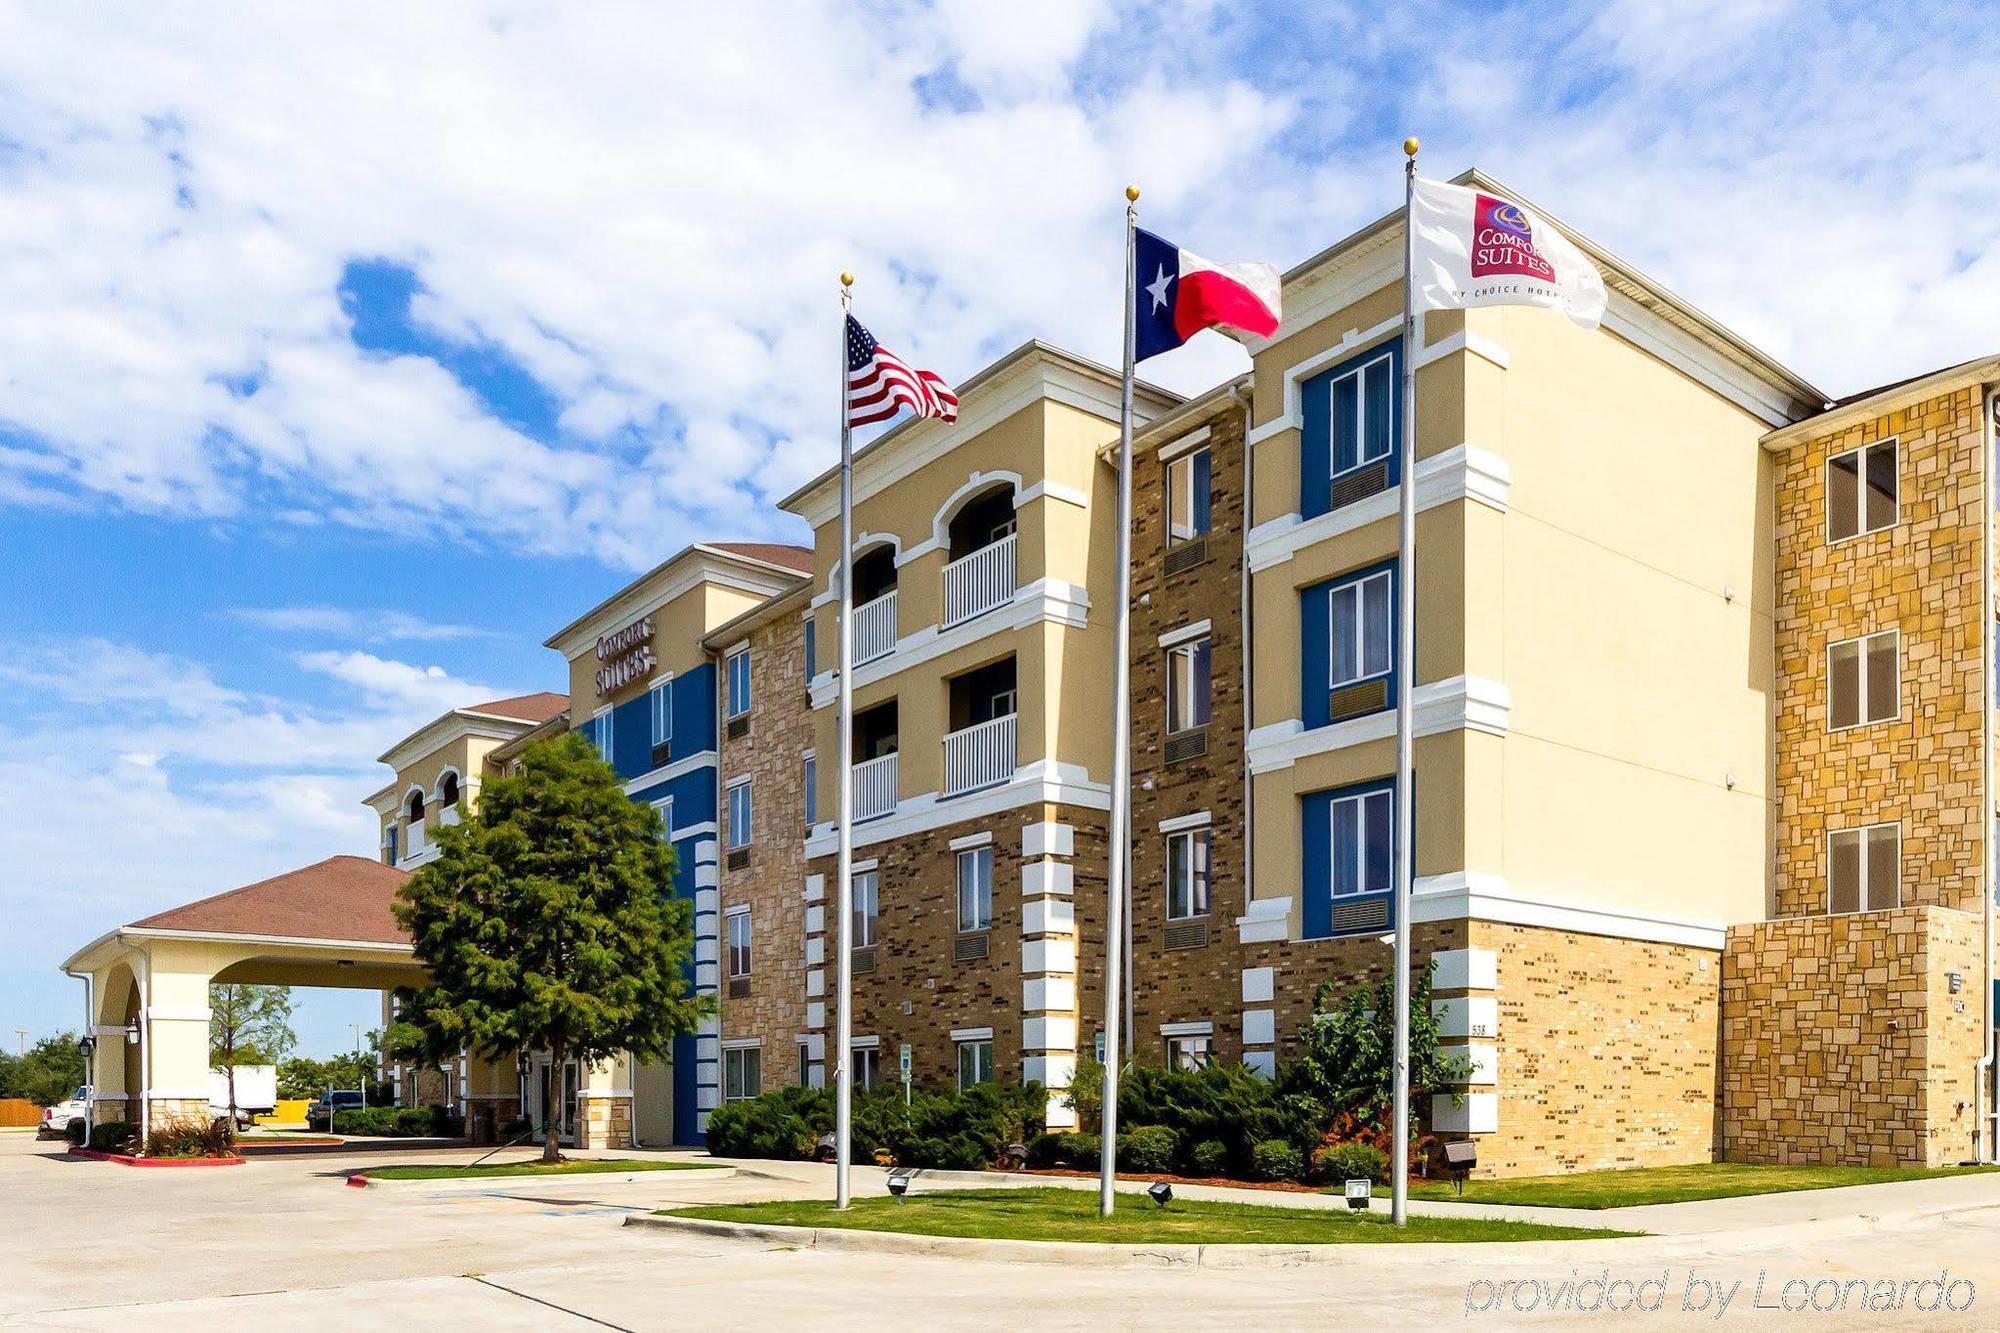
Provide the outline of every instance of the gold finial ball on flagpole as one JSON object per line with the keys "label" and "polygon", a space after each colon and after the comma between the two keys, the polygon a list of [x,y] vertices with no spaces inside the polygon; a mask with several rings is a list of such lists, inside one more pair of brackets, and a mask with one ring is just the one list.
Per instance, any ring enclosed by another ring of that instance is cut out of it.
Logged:
{"label": "gold finial ball on flagpole", "polygon": [[1125,195],[1129,202],[1135,202],[1140,196],[1140,189],[1135,185],[1128,185],[1125,191]]}
{"label": "gold finial ball on flagpole", "polygon": [[844,271],[840,275],[841,286],[845,287],[853,285],[855,278],[852,272]]}
{"label": "gold finial ball on flagpole", "polygon": [[1404,139],[1403,148],[1407,156],[1414,158],[1420,150],[1420,140],[1415,136],[1411,136]]}

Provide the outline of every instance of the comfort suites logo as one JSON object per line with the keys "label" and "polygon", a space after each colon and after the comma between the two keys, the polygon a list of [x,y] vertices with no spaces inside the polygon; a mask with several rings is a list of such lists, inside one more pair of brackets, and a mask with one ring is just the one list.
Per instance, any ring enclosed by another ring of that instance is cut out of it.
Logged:
{"label": "comfort suites logo", "polygon": [[1517,275],[1552,283],[1555,278],[1555,269],[1534,247],[1532,229],[1528,216],[1516,204],[1482,193],[1477,194],[1474,223],[1474,241],[1470,258],[1470,275],[1474,278],[1493,275]]}

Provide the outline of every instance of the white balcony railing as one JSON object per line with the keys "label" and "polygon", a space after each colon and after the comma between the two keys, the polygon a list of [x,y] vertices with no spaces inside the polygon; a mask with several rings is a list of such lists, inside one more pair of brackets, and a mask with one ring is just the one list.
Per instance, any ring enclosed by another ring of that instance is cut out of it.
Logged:
{"label": "white balcony railing", "polygon": [[896,808],[898,791],[898,755],[893,753],[853,765],[852,773],[854,812],[856,822],[891,814]]}
{"label": "white balcony railing", "polygon": [[426,826],[420,821],[407,823],[405,834],[404,860],[413,859],[424,852],[426,845]]}
{"label": "white balcony railing", "polygon": [[1017,765],[1016,715],[1009,714],[948,734],[944,738],[944,777],[942,794],[948,797],[1010,781]]}
{"label": "white balcony railing", "polygon": [[869,662],[886,655],[894,649],[897,639],[897,592],[892,590],[855,609],[853,653],[856,665]]}
{"label": "white balcony railing", "polygon": [[1010,602],[1016,592],[1016,534],[1009,535],[945,565],[943,625],[954,625]]}

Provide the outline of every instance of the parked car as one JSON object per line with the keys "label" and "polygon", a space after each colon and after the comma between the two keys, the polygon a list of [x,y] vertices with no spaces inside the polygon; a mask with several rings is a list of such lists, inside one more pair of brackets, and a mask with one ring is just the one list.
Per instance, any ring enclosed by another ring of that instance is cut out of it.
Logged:
{"label": "parked car", "polygon": [[364,1094],[358,1090],[333,1090],[326,1095],[313,1100],[307,1107],[307,1124],[309,1129],[330,1130],[332,1113],[341,1110],[363,1109],[365,1105]]}
{"label": "parked car", "polygon": [[90,1091],[88,1085],[76,1089],[70,1097],[44,1109],[37,1130],[37,1136],[65,1136],[70,1130],[72,1123],[84,1121],[87,1116]]}

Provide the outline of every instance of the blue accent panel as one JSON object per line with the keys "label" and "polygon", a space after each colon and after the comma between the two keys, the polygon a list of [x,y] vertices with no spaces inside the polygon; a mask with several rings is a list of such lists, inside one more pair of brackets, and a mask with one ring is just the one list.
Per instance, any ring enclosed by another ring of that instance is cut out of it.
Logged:
{"label": "blue accent panel", "polygon": [[1329,701],[1331,642],[1331,596],[1335,590],[1389,570],[1391,576],[1390,584],[1389,671],[1386,678],[1388,707],[1393,707],[1401,664],[1397,661],[1396,616],[1402,581],[1396,574],[1396,560],[1390,559],[1301,589],[1299,623],[1301,724],[1307,730],[1331,724]]}
{"label": "blue accent panel", "polygon": [[712,661],[704,663],[675,677],[673,684],[673,755],[678,758],[715,749],[717,742],[717,721],[716,670]]}
{"label": "blue accent panel", "polygon": [[[1340,788],[1304,794],[1299,798],[1301,809],[1301,855],[1302,937],[1309,939],[1333,937],[1332,912],[1336,872],[1345,881],[1353,879],[1354,871],[1351,864],[1336,871],[1333,809],[1335,801],[1374,792],[1394,792],[1394,779],[1386,778]],[[1393,928],[1393,888],[1385,895],[1391,899],[1389,928]],[[1372,926],[1364,933],[1379,933],[1384,927]],[[1351,856],[1353,843],[1345,840],[1345,849]],[[1358,898],[1386,896],[1379,894],[1353,895]]]}
{"label": "blue accent panel", "polygon": [[[1330,511],[1332,480],[1336,474],[1358,465],[1358,448],[1362,440],[1380,441],[1387,432],[1389,485],[1397,485],[1401,475],[1400,384],[1402,349],[1399,337],[1348,358],[1301,382],[1300,517],[1311,518]],[[1352,381],[1335,392],[1336,381],[1363,365],[1381,358],[1388,353],[1387,379],[1367,384]],[[1357,412],[1366,428],[1356,431]]]}
{"label": "blue accent panel", "polygon": [[643,691],[638,697],[616,706],[612,713],[612,732],[613,766],[621,779],[629,779],[651,770],[651,727],[649,698]]}
{"label": "blue accent panel", "polygon": [[696,1038],[690,1034],[675,1038],[672,1047],[673,1075],[673,1119],[675,1144],[682,1146],[701,1146],[706,1138],[696,1128],[698,1109],[696,1091]]}

